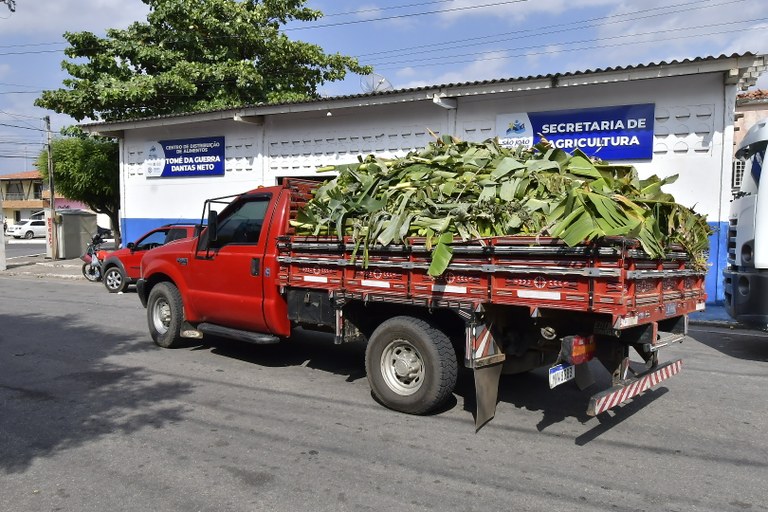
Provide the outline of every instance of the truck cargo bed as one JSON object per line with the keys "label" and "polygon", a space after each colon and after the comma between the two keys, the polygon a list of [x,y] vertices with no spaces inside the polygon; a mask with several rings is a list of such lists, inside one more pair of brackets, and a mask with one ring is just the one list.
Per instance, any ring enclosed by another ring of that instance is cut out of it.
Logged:
{"label": "truck cargo bed", "polygon": [[431,251],[423,239],[412,239],[408,245],[374,246],[365,251],[350,239],[340,240],[334,237],[292,236],[278,239],[279,282],[282,287],[326,289],[337,294],[369,301],[407,302],[438,307],[454,302],[469,305],[494,304],[576,311],[610,315],[613,328],[617,329],[690,313],[704,308],[704,272],[692,268],[688,257],[682,250],[670,252],[664,259],[650,259],[634,239],[611,238],[587,245],[568,247],[559,239],[524,236],[497,237],[453,244],[453,257],[447,270],[439,277],[429,276]]}

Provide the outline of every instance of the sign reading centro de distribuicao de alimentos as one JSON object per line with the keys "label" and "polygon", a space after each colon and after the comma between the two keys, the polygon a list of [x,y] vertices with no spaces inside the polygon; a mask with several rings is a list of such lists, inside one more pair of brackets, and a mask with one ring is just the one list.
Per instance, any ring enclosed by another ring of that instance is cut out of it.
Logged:
{"label": "sign reading centro de distribuicao de alimentos", "polygon": [[146,177],[187,177],[210,176],[221,176],[225,174],[225,148],[224,137],[208,137],[204,138],[159,141],[150,143],[144,163]]}
{"label": "sign reading centro de distribuicao de alimentos", "polygon": [[589,155],[605,160],[631,160],[652,159],[655,104],[637,104],[594,108],[539,112],[504,114],[497,115],[497,135],[502,146],[513,147],[521,145],[531,146],[539,142],[542,137],[551,142],[555,147],[571,152],[578,149]]}

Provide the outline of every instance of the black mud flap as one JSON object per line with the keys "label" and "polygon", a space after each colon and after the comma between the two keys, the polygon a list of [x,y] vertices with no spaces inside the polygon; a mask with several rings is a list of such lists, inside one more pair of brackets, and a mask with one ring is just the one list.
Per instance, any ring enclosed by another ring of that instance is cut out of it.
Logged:
{"label": "black mud flap", "polygon": [[474,376],[476,395],[476,409],[475,420],[476,432],[495,416],[497,402],[500,377],[502,371],[503,363],[495,364],[474,369]]}

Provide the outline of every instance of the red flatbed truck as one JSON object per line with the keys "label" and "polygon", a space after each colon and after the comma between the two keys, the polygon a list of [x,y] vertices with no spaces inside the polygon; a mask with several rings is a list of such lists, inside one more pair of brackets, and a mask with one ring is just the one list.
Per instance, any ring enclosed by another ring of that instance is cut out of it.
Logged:
{"label": "red flatbed truck", "polygon": [[[588,385],[588,361],[598,359],[612,375],[612,387],[591,397],[586,412],[595,416],[630,399],[680,371],[682,360],[661,363],[658,351],[685,338],[689,313],[705,309],[704,272],[694,268],[686,252],[672,250],[662,259],[651,259],[634,239],[613,238],[569,248],[558,239],[520,236],[497,237],[453,244],[453,260],[440,278],[429,276],[430,252],[424,240],[412,239],[407,245],[371,246],[364,257],[351,240],[332,237],[295,236],[289,222],[312,195],[316,182],[288,179],[280,186],[259,188],[240,195],[206,201],[207,227],[199,236],[155,249],[144,256],[138,293],[147,311],[150,334],[159,347],[177,347],[184,339],[215,335],[259,344],[276,343],[288,338],[296,327],[332,332],[336,343],[366,341],[365,366],[374,397],[388,408],[419,415],[436,409],[452,395],[460,361],[474,372],[477,399],[477,428],[494,416],[500,375],[549,366],[550,388],[572,379]],[[630,360],[630,350],[640,355]]]}

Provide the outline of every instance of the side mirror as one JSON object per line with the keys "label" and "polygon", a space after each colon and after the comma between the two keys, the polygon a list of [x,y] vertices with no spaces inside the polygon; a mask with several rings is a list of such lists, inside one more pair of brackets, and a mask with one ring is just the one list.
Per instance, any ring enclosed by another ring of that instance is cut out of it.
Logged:
{"label": "side mirror", "polygon": [[128,248],[130,250],[134,250],[135,246],[135,243],[133,242],[129,242],[128,244],[127,242],[126,248]]}
{"label": "side mirror", "polygon": [[217,230],[217,226],[218,212],[214,210],[210,210],[208,216],[208,223],[207,227],[208,231],[208,239],[209,243],[217,241],[218,235]]}

